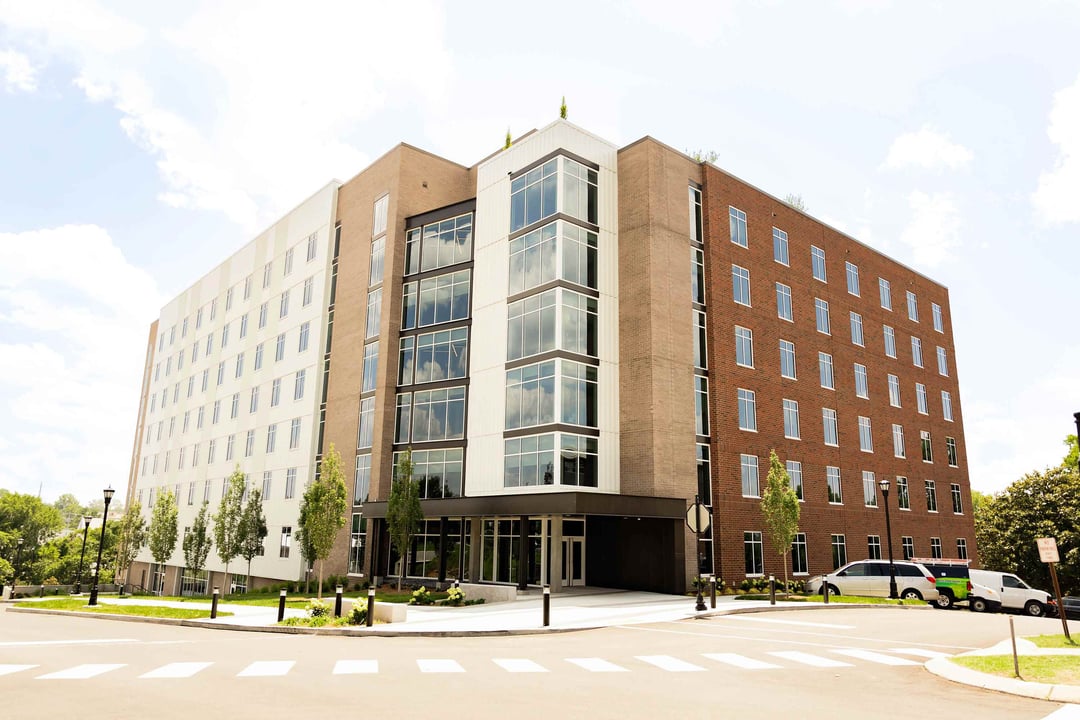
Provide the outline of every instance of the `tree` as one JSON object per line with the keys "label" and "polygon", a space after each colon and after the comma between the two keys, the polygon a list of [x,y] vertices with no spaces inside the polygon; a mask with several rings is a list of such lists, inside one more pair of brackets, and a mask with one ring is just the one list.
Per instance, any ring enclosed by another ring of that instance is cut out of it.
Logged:
{"label": "tree", "polygon": [[567,119],[567,107],[565,97],[563,95],[560,107],[560,119]]}
{"label": "tree", "polygon": [[1067,436],[1065,443],[1069,449],[1063,461],[1064,465],[1075,470],[1080,469],[1080,446],[1078,446],[1078,440],[1077,435],[1072,434]]}
{"label": "tree", "polygon": [[413,478],[413,466],[410,447],[403,453],[397,464],[386,509],[386,521],[391,541],[398,553],[401,569],[398,574],[397,589],[401,589],[402,579],[408,569],[408,551],[412,537],[418,530],[424,516],[419,500],[419,493],[417,485]]}
{"label": "tree", "polygon": [[785,592],[787,588],[788,576],[788,564],[786,559],[798,530],[800,511],[798,499],[790,484],[790,477],[773,449],[770,454],[770,468],[765,489],[762,495],[761,504],[766,530],[775,551],[780,555],[784,569]]}
{"label": "tree", "polygon": [[132,505],[125,511],[120,524],[120,540],[116,559],[117,567],[117,574],[125,570],[125,582],[129,581],[126,572],[142,548],[146,544],[147,536],[146,524],[141,512],[141,508],[136,505]]}
{"label": "tree", "polygon": [[[178,537],[177,519],[178,513],[175,497],[171,491],[165,490],[158,496],[153,508],[149,530],[149,547],[154,560],[161,569],[163,574],[165,565],[175,551]],[[162,594],[162,587],[157,587],[158,594]]]}
{"label": "tree", "polygon": [[808,208],[801,195],[790,193],[784,197],[784,202],[803,212],[808,212]]}
{"label": "tree", "polygon": [[340,468],[340,456],[332,442],[324,455],[318,475],[305,491],[300,511],[299,526],[304,542],[309,542],[318,566],[318,598],[321,599],[324,562],[329,556],[338,532],[346,524],[347,496],[343,473]]}
{"label": "tree", "polygon": [[229,563],[240,554],[240,521],[242,513],[242,503],[246,479],[238,464],[227,480],[224,494],[217,511],[213,516],[214,524],[214,541],[218,555],[225,566],[226,582],[230,580]]}
{"label": "tree", "polygon": [[204,570],[212,543],[208,522],[208,504],[204,502],[189,531],[183,539],[182,544],[186,568],[192,572],[196,577]]}
{"label": "tree", "polygon": [[696,150],[692,152],[690,151],[685,152],[697,163],[706,163],[715,164],[719,157],[716,151],[709,150],[709,151]]}
{"label": "tree", "polygon": [[316,550],[308,537],[301,529],[297,534],[297,540],[300,549],[304,572],[304,593],[308,595],[310,584],[310,571],[316,561]]}
{"label": "tree", "polygon": [[60,496],[52,505],[60,514],[66,529],[81,529],[82,520],[83,514],[89,514],[84,507],[73,494],[65,493]]}
{"label": "tree", "polygon": [[263,552],[263,542],[268,533],[265,516],[263,512],[261,491],[257,488],[252,488],[249,493],[248,500],[241,513],[239,528],[239,555],[247,561],[247,576],[246,585],[250,590],[251,576],[250,568],[252,559]]}
{"label": "tree", "polygon": [[507,128],[505,139],[504,149],[507,149],[511,147],[512,141],[511,133],[509,128]]}

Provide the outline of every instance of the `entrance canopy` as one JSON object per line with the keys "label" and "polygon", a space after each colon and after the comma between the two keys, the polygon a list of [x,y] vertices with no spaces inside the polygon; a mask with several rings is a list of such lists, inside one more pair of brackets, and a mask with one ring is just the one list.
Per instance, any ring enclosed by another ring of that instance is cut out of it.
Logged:
{"label": "entrance canopy", "polygon": [[[433,499],[422,500],[421,505],[426,517],[453,516],[477,516],[573,515],[602,515],[675,519],[682,520],[687,508],[686,499],[607,494],[588,492],[561,492]],[[368,518],[386,518],[387,502],[365,502],[363,512]]]}

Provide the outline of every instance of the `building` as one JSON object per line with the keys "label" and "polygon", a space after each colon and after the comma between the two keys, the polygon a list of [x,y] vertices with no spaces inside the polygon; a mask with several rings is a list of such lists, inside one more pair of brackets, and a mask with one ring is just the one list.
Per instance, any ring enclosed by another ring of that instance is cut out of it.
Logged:
{"label": "building", "polygon": [[[709,164],[698,162],[648,137],[621,149],[561,119],[468,168],[401,143],[348,182],[329,185],[164,308],[151,333],[128,501],[147,507],[162,488],[176,490],[185,527],[203,499],[220,501],[222,480],[238,462],[254,483],[263,482],[270,537],[251,569],[258,583],[302,578],[304,569],[291,546],[303,487],[331,442],[353,468],[353,513],[328,567],[359,581],[399,575],[403,564],[386,533],[386,502],[399,453],[410,447],[426,518],[404,569],[407,577],[563,587],[583,585],[681,592],[698,572],[715,572],[730,582],[784,570],[763,532],[759,498],[772,448],[784,459],[802,501],[802,531],[786,561],[797,578],[882,552],[884,521],[876,480],[891,479],[895,555],[976,556],[947,289]],[[697,495],[711,508],[713,525],[701,539],[687,530],[684,515]],[[165,587],[196,588],[203,579],[184,576],[179,549],[165,571]],[[256,398],[276,397],[282,383],[295,394],[284,406]],[[145,551],[136,573],[151,570]]]}

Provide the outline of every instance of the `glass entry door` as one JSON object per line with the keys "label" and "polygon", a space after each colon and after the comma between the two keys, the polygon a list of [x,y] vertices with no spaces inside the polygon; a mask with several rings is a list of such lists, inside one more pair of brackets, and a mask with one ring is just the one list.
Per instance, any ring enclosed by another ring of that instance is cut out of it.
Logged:
{"label": "glass entry door", "polygon": [[562,579],[564,587],[585,586],[584,561],[584,538],[576,537],[567,537],[563,539],[562,566]]}

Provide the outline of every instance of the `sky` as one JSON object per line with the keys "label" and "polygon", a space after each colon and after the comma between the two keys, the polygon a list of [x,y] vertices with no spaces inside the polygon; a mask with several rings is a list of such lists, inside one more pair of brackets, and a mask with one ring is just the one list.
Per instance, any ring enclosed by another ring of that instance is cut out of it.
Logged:
{"label": "sky", "polygon": [[838,0],[783,2],[604,0],[520,6],[503,2],[261,2],[149,3],[132,0],[0,0],[0,487],[53,499],[66,491],[90,501],[107,485],[126,487],[148,328],[168,301],[332,178],[347,180],[401,140],[469,166],[501,147],[507,128],[514,136],[550,123],[565,95],[571,121],[620,146],[648,134],[679,150],[715,151],[718,166],[779,197],[800,194],[811,214],[949,287],[971,488],[998,492],[1025,473],[1060,463],[1080,400],[1078,268],[1080,263],[1080,0],[1009,2]]}

